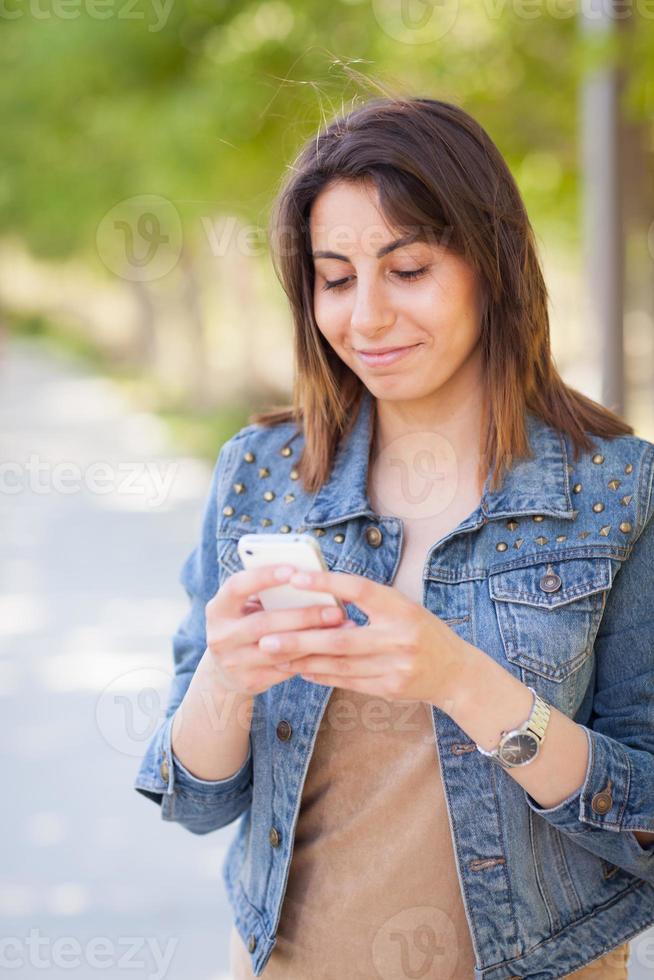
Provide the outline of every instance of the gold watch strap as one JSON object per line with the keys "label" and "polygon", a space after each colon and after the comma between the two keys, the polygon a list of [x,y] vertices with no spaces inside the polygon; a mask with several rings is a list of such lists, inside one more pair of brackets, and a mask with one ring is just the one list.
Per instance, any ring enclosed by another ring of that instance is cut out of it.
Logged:
{"label": "gold watch strap", "polygon": [[550,716],[550,706],[534,691],[535,698],[527,728],[530,730],[538,737],[541,743],[544,739],[546,730]]}

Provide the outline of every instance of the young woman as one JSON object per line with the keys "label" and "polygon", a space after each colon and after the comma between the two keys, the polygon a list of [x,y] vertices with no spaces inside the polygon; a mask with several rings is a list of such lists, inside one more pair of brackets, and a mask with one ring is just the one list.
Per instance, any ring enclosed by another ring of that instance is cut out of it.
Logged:
{"label": "young woman", "polygon": [[[630,939],[654,922],[654,623],[651,617],[654,558],[654,446],[611,412],[563,383],[551,359],[546,290],[524,205],[506,164],[483,128],[458,107],[428,98],[375,98],[321,131],[303,147],[276,202],[272,231],[276,266],[289,299],[295,327],[296,378],[293,407],[260,415],[222,446],[214,472],[199,543],[185,563],[181,577],[193,604],[174,638],[175,675],[165,718],[149,745],[134,787],[162,805],[162,817],[205,834],[242,817],[222,871],[235,918],[231,948],[234,980],[265,974],[269,980],[443,978],[625,978]],[[243,570],[236,547],[241,534],[261,530],[316,535],[330,571],[290,583],[341,597],[348,617],[325,623],[319,607],[266,613],[255,597],[293,569]],[[275,652],[263,640],[279,638]]]}

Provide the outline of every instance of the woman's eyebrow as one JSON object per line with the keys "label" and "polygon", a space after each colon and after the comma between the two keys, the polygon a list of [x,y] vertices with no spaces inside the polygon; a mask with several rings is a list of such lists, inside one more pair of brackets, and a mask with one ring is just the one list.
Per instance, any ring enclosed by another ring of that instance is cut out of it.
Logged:
{"label": "woman's eyebrow", "polygon": [[[411,234],[396,240],[381,247],[376,254],[376,258],[381,258],[395,249],[411,243],[417,240],[419,236],[416,234]],[[313,258],[331,258],[344,261],[349,261],[349,258],[345,255],[331,251],[318,250],[311,253]]]}

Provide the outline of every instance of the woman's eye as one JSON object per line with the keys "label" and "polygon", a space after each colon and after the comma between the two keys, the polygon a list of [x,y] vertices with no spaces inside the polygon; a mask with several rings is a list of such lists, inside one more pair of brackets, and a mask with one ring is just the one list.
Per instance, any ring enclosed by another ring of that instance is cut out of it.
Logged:
{"label": "woman's eye", "polygon": [[426,272],[428,267],[422,267],[415,270],[398,271],[397,275],[404,279],[413,279],[417,278],[422,275]]}
{"label": "woman's eye", "polygon": [[348,282],[348,278],[344,278],[344,279],[332,281],[326,280],[322,288],[324,290],[329,290],[333,289],[337,290],[341,288]]}
{"label": "woman's eye", "polygon": [[[398,270],[393,273],[402,279],[407,280],[417,279],[426,272],[428,267],[425,266],[415,270]],[[338,290],[343,288],[349,282],[350,276],[342,279],[332,281],[326,280],[322,288],[324,290]]]}

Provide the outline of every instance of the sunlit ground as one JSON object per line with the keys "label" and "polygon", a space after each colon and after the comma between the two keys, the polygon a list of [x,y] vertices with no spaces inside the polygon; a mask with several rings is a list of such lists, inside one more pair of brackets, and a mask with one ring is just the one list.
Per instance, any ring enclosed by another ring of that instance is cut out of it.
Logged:
{"label": "sunlit ground", "polygon": [[0,428],[4,460],[19,464],[5,473],[5,492],[0,495],[0,521],[3,531],[0,601],[0,707],[3,719],[1,755],[3,773],[1,914],[4,936],[14,940],[6,958],[16,960],[13,977],[30,977],[47,966],[49,976],[68,976],[77,956],[77,976],[88,976],[97,944],[105,937],[103,976],[124,977],[128,954],[144,976],[188,980],[227,980],[229,915],[219,871],[233,827],[202,839],[160,819],[156,805],[131,789],[138,763],[161,712],[171,671],[170,637],[187,606],[178,578],[180,567],[198,534],[210,471],[205,463],[168,455],[165,433],[154,417],[131,414],[112,385],[28,346],[16,345],[0,368]]}

